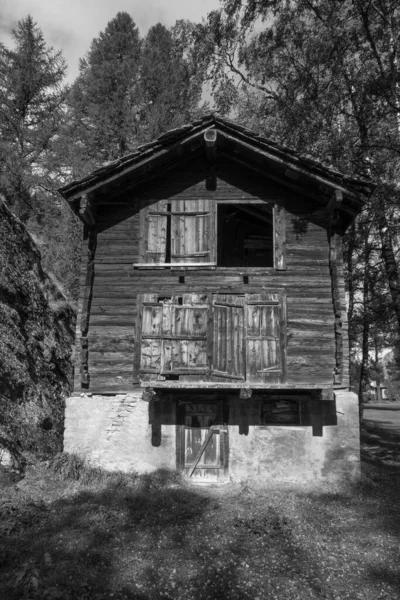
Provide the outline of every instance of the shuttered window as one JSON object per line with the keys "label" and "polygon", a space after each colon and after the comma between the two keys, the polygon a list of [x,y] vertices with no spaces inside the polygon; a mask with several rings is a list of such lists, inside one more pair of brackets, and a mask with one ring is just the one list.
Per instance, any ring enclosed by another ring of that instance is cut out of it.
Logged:
{"label": "shuttered window", "polygon": [[236,295],[230,294],[186,294],[164,298],[153,294],[143,295],[141,301],[141,339],[139,369],[142,374],[172,375],[187,374],[200,374],[223,380],[240,380],[255,384],[283,382],[285,375],[285,306],[283,293],[263,293],[257,294]]}
{"label": "shuttered window", "polygon": [[140,369],[141,373],[170,374],[205,373],[207,369],[207,321],[208,307],[207,296],[192,294],[162,298],[152,294],[142,296],[142,307]]}
{"label": "shuttered window", "polygon": [[169,214],[168,209],[168,205],[166,200],[162,200],[149,207],[147,214],[147,218],[145,222],[146,234],[144,237],[144,254],[143,258],[146,263],[160,263],[165,262],[167,245],[167,230]]}
{"label": "shuttered window", "polygon": [[211,241],[212,235],[211,200],[176,200],[171,203],[171,262],[176,263],[210,263],[212,258],[211,255]]}
{"label": "shuttered window", "polygon": [[183,264],[215,264],[212,248],[213,244],[213,213],[211,201],[200,199],[196,200],[162,200],[142,209],[142,231],[143,235],[142,250],[142,256],[145,264],[158,264],[162,265]]}

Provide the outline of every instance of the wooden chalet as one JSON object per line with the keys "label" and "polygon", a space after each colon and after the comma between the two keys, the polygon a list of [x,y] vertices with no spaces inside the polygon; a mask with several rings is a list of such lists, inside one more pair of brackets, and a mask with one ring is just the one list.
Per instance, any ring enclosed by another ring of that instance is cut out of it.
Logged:
{"label": "wooden chalet", "polygon": [[359,467],[358,397],[349,392],[348,333],[342,259],[342,236],[374,188],[371,183],[348,177],[224,119],[209,116],[163,135],[159,139],[59,190],[84,224],[81,269],[81,289],[76,340],[75,388],[66,405],[65,451],[80,453],[99,466],[144,472],[162,468],[178,469],[186,478],[195,481],[356,477]]}

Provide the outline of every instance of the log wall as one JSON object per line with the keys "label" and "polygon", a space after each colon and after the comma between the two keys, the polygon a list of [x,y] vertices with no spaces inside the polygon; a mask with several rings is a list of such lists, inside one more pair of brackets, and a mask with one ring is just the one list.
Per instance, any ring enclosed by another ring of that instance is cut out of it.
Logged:
{"label": "log wall", "polygon": [[[206,165],[202,160],[196,160],[140,189],[122,192],[116,203],[105,204],[97,210],[97,234],[87,342],[87,362],[88,382],[84,388],[94,392],[128,392],[139,385],[133,374],[137,309],[137,296],[144,293],[179,294],[194,292],[245,294],[271,289],[285,290],[287,300],[287,384],[296,387],[318,386],[325,387],[334,385],[334,372],[337,367],[337,327],[342,327],[343,369],[340,385],[345,388],[348,384],[348,354],[347,327],[341,252],[337,252],[335,270],[335,294],[341,305],[341,319],[335,318],[330,261],[333,255],[330,249],[327,229],[328,223],[322,211],[302,196],[286,190],[269,180],[234,164],[221,160],[217,162],[217,188],[214,192],[206,189]],[[133,263],[140,262],[140,205],[157,201],[164,198],[193,200],[210,198],[219,202],[256,202],[262,200],[278,204],[286,208],[286,269],[231,269],[200,270],[160,269],[146,270],[133,268]],[[85,310],[87,293],[88,239],[83,242],[80,308]],[[80,355],[77,351],[75,390],[82,390]]]}

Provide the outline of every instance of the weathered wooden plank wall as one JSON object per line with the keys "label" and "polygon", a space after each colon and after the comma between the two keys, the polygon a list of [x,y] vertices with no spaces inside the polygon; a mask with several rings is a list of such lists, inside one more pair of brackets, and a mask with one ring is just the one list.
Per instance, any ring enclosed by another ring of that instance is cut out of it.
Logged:
{"label": "weathered wooden plank wall", "polygon": [[[184,166],[182,171],[174,171],[143,189],[121,193],[120,201],[128,201],[129,205],[106,205],[98,209],[95,266],[88,337],[88,365],[91,391],[125,391],[134,387],[133,372],[137,296],[144,293],[179,294],[194,292],[246,294],[271,289],[285,290],[287,297],[287,383],[295,385],[332,385],[335,362],[335,337],[331,282],[329,267],[329,247],[326,222],[311,203],[242,167],[223,161],[217,163],[217,191],[208,191],[205,184],[206,168],[204,161],[197,160]],[[273,268],[248,271],[247,278],[233,269],[199,270],[133,270],[132,263],[141,262],[140,249],[140,224],[139,205],[154,202],[164,198],[183,199],[212,199],[220,202],[267,201],[286,206],[286,269],[277,271]],[[342,306],[345,354],[342,386],[348,382],[347,352],[347,329],[342,264],[340,260],[338,271]],[[82,291],[86,280],[85,258],[82,262]],[[75,387],[80,388],[78,376]],[[87,257],[87,245],[84,253]]]}

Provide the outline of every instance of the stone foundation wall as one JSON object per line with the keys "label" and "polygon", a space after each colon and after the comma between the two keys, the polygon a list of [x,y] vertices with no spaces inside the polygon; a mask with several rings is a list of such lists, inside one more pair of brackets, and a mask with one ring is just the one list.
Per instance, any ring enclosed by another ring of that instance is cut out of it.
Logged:
{"label": "stone foundation wall", "polygon": [[357,395],[349,392],[336,392],[337,425],[323,426],[323,436],[314,436],[310,426],[267,426],[250,427],[247,435],[240,435],[238,427],[230,427],[229,435],[230,455],[230,472],[234,480],[243,480],[247,478],[299,481],[319,479],[343,479],[356,480],[360,475],[360,455],[358,401]]}
{"label": "stone foundation wall", "polygon": [[92,464],[110,470],[135,471],[139,473],[149,472],[161,468],[175,469],[176,463],[176,444],[175,425],[162,425],[161,445],[157,447],[152,446],[152,428],[149,424],[149,403],[142,401],[142,393],[111,396],[99,396],[101,395],[71,397],[66,401],[64,447],[64,451],[78,454],[84,457]]}
{"label": "stone foundation wall", "polygon": [[[337,425],[324,426],[322,436],[313,435],[312,426],[250,426],[246,432],[241,434],[237,425],[229,425],[229,471],[231,480],[238,481],[249,479],[284,481],[299,481],[321,479],[357,479],[360,473],[358,406],[357,395],[349,392],[336,392]],[[64,451],[77,453],[87,458],[89,462],[109,470],[135,471],[141,473],[152,471],[161,468],[176,469],[176,426],[173,422],[173,414],[169,424],[161,424],[161,438],[156,445],[152,445],[152,427],[149,423],[149,403],[143,401],[141,392],[112,396],[85,395],[68,398],[66,405]]]}

